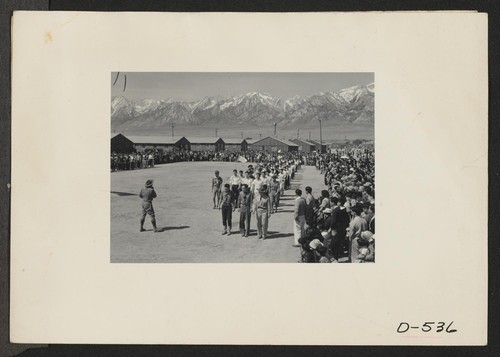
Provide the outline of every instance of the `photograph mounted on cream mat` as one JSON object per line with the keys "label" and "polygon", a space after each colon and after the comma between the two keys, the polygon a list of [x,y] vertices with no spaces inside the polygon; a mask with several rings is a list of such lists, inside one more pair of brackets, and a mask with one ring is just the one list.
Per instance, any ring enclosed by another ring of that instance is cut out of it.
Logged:
{"label": "photograph mounted on cream mat", "polygon": [[349,262],[366,263],[375,261],[375,240],[374,73],[146,73],[114,72],[111,79],[111,262],[122,263],[345,263]]}
{"label": "photograph mounted on cream mat", "polygon": [[[313,345],[483,345],[487,343],[488,112],[487,15],[479,12],[439,12],[299,13],[163,13],[15,12],[12,21],[12,139],[10,340],[17,343]],[[313,327],[314,333],[304,333],[304,327]]]}

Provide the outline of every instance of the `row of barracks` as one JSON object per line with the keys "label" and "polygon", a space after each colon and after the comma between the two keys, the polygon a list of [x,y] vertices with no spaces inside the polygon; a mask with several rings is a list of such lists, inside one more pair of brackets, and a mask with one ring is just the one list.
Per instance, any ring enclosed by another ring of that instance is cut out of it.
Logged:
{"label": "row of barracks", "polygon": [[[297,139],[287,140],[271,136],[258,140],[237,139],[214,137],[195,137],[147,136],[125,135],[121,133],[117,133],[111,135],[111,152],[119,153],[142,152],[156,150],[168,151],[177,150],[200,151],[227,151],[244,152],[248,150],[263,150],[273,152],[287,152],[294,151],[311,152],[316,150],[320,151],[320,144],[312,140],[307,140]],[[327,146],[323,143],[323,152]]]}

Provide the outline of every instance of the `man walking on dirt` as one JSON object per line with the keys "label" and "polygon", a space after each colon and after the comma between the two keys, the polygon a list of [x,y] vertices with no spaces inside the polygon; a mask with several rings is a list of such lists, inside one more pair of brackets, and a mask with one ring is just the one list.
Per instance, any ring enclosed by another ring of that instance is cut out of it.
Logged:
{"label": "man walking on dirt", "polygon": [[140,222],[140,233],[145,231],[144,227],[145,217],[149,214],[151,218],[151,222],[153,226],[154,232],[158,232],[162,231],[157,228],[156,223],[154,208],[152,203],[153,199],[157,197],[156,193],[153,187],[153,180],[150,179],[146,181],[145,187],[140,190],[139,197],[143,199],[142,206],[142,216]]}

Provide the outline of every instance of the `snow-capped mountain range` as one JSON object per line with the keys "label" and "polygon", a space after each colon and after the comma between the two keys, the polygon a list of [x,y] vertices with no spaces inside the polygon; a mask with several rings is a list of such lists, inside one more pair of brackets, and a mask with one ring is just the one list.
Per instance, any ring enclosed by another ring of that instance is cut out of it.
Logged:
{"label": "snow-capped mountain range", "polygon": [[305,125],[320,118],[324,125],[339,123],[373,124],[374,118],[374,84],[369,85],[359,85],[341,90],[315,94],[307,97],[296,96],[286,99],[275,97],[265,93],[253,92],[225,98],[221,97],[207,97],[195,102],[176,101],[171,99],[161,100],[145,99],[137,101],[130,100],[122,96],[112,97],[111,104],[111,123],[113,129],[148,128],[168,127],[170,123],[200,125],[209,124],[238,125],[262,125],[276,122],[280,125]]}

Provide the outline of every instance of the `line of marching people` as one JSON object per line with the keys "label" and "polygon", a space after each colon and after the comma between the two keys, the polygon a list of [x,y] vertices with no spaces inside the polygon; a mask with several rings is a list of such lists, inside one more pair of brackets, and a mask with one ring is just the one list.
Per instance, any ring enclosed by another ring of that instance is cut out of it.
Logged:
{"label": "line of marching people", "polygon": [[268,236],[268,228],[271,215],[278,212],[281,197],[286,189],[290,188],[290,183],[301,164],[301,160],[297,157],[286,157],[282,155],[276,155],[263,162],[258,163],[255,167],[250,164],[245,172],[233,170],[233,175],[228,178],[225,183],[221,176],[219,171],[215,171],[212,181],[213,209],[221,209],[223,229],[222,235],[232,235],[232,213],[238,209],[239,216],[239,233],[244,237],[250,237],[251,216],[255,213],[258,239],[265,240]]}

